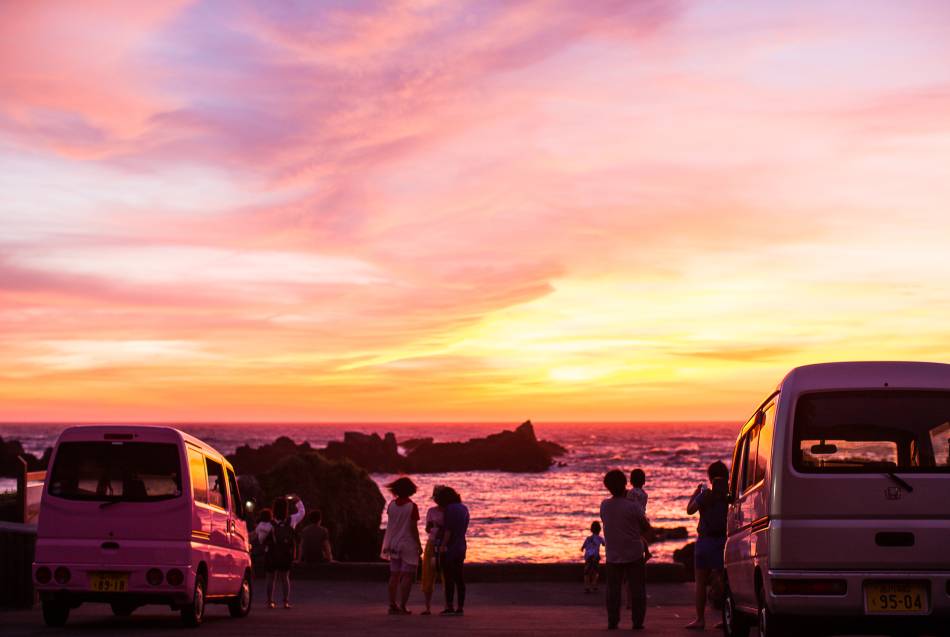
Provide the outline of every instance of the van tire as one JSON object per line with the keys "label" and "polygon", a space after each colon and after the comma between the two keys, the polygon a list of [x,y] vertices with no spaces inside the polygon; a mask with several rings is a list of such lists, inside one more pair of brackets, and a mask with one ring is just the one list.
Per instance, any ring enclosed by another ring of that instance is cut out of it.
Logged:
{"label": "van tire", "polygon": [[42,601],[42,613],[45,624],[50,627],[63,627],[67,622],[70,611],[70,607],[66,603],[49,600]]}
{"label": "van tire", "polygon": [[724,581],[723,587],[722,622],[724,637],[747,637],[749,636],[752,623],[751,618],[737,610],[734,599],[728,585],[728,581]]}
{"label": "van tire", "polygon": [[228,609],[231,617],[238,618],[246,617],[249,613],[251,608],[253,596],[253,589],[252,580],[249,572],[245,572],[238,594],[235,598],[228,602]]}
{"label": "van tire", "polygon": [[791,637],[794,633],[790,624],[789,618],[775,615],[768,608],[765,602],[765,596],[764,592],[760,587],[759,592],[758,632],[760,637]]}
{"label": "van tire", "polygon": [[204,574],[199,572],[196,576],[194,593],[192,601],[181,608],[181,617],[185,626],[190,627],[197,627],[201,625],[204,615],[206,599],[206,583]]}

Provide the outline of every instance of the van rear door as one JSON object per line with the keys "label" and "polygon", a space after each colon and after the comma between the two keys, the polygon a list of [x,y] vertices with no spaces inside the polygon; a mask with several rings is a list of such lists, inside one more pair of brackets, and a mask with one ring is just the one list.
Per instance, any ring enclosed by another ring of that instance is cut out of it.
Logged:
{"label": "van rear door", "polygon": [[795,408],[790,463],[783,486],[781,520],[776,527],[772,561],[773,568],[868,570],[950,570],[950,552],[945,548],[950,531],[950,508],[946,494],[950,491],[950,391],[879,389],[817,392],[800,395]]}

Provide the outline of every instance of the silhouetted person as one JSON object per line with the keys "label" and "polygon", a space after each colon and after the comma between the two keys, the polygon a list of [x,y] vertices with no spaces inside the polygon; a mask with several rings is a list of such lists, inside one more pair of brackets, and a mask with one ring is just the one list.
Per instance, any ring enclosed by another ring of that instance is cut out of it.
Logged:
{"label": "silhouetted person", "polygon": [[590,527],[590,534],[585,540],[582,545],[581,550],[583,552],[585,564],[584,575],[585,593],[589,593],[597,590],[599,575],[600,549],[604,544],[604,539],[600,535],[602,528],[599,521],[593,521]]}
{"label": "silhouetted person", "polygon": [[616,629],[619,624],[623,581],[629,582],[632,600],[632,612],[633,628],[638,629],[643,627],[646,609],[645,565],[642,534],[649,528],[641,508],[633,501],[626,498],[626,477],[622,471],[616,469],[605,473],[603,483],[612,496],[602,502],[600,512],[606,543],[606,560],[608,629]]}
{"label": "silhouetted person", "polygon": [[694,561],[696,594],[695,601],[696,619],[685,627],[700,630],[705,628],[706,587],[716,578],[720,578],[724,567],[723,555],[726,541],[726,524],[728,509],[728,468],[719,460],[709,466],[707,472],[712,488],[702,484],[697,487],[687,504],[687,513],[691,515],[698,511],[700,515]]}
{"label": "silhouetted person", "polygon": [[431,615],[431,602],[434,591],[435,581],[441,577],[441,557],[439,549],[442,543],[444,526],[444,508],[438,504],[437,495],[445,487],[438,485],[433,488],[432,499],[435,505],[428,509],[425,520],[425,529],[427,536],[423,557],[422,572],[422,586],[425,602],[425,609],[422,614]]}
{"label": "silhouetted person", "polygon": [[410,498],[416,493],[417,487],[408,477],[402,477],[386,486],[395,497],[387,506],[387,525],[382,546],[382,557],[390,561],[390,576],[388,588],[390,605],[389,613],[395,615],[406,615],[411,613],[406,607],[422,550],[418,528],[418,522],[420,518],[418,507]]}
{"label": "silhouetted person", "polygon": [[[459,495],[453,488],[447,487],[438,493],[437,500],[444,508],[444,529],[443,541],[440,549],[442,553],[442,564],[445,587],[446,606],[441,615],[463,615],[466,595],[466,588],[464,580],[463,569],[467,548],[466,535],[470,518],[468,508],[463,504]],[[456,591],[458,595],[456,606],[455,599]]]}
{"label": "silhouetted person", "polygon": [[322,513],[318,510],[314,510],[307,517],[309,523],[300,533],[301,561],[305,563],[312,563],[329,562],[333,560],[328,530],[322,524]]}
{"label": "silhouetted person", "polygon": [[[267,607],[276,608],[274,599],[275,585],[280,584],[284,609],[290,609],[290,569],[295,557],[297,538],[295,529],[305,514],[305,508],[299,497],[293,496],[292,498],[282,497],[275,499],[272,509],[273,519],[272,528],[265,539],[267,577],[266,581],[267,595]],[[292,500],[295,507],[294,513],[290,514],[289,507]]]}

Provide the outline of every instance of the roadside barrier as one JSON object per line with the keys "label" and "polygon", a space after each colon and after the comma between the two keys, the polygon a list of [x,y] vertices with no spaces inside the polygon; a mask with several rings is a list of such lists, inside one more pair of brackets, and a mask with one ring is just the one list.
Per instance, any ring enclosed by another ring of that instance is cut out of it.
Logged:
{"label": "roadside barrier", "polygon": [[32,568],[36,539],[36,526],[6,522],[0,522],[0,607],[28,608],[33,605],[35,596],[32,581]]}

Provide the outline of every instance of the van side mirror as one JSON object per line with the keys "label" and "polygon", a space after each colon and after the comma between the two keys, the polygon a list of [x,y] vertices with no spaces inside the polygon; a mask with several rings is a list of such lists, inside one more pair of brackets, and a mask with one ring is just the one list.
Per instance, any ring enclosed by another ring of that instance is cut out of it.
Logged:
{"label": "van side mirror", "polygon": [[838,450],[837,445],[824,443],[811,446],[810,451],[812,455],[830,455],[835,454]]}

